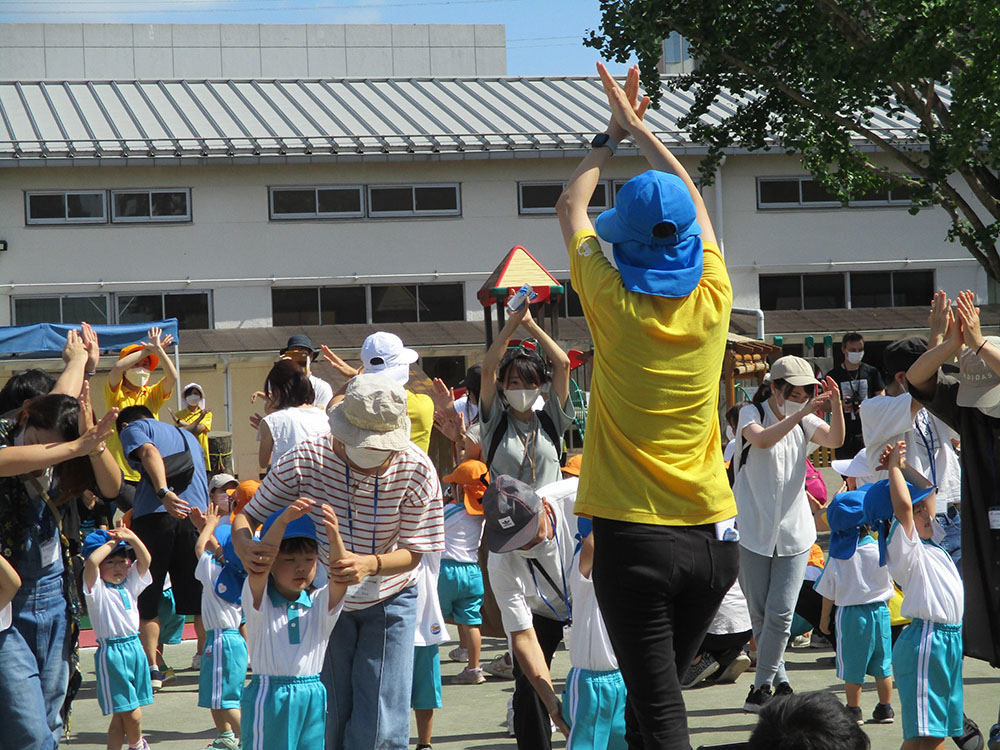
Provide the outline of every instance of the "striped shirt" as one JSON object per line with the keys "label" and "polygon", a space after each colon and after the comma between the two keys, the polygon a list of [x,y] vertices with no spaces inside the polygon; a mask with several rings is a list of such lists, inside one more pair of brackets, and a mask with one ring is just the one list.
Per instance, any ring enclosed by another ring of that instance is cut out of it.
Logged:
{"label": "striped shirt", "polygon": [[[302,496],[318,501],[311,513],[319,538],[321,561],[328,561],[328,541],[319,502],[330,504],[336,512],[342,538],[348,551],[358,554],[384,554],[402,548],[421,553],[442,551],[444,547],[441,489],[435,468],[426,454],[413,444],[397,454],[387,469],[377,477],[354,471],[333,451],[330,436],[320,436],[300,442],[274,465],[244,510],[260,523],[271,514],[288,506]],[[377,598],[359,598],[367,586],[346,598],[345,610],[359,610],[385,600],[416,581],[416,571],[380,576]]]}

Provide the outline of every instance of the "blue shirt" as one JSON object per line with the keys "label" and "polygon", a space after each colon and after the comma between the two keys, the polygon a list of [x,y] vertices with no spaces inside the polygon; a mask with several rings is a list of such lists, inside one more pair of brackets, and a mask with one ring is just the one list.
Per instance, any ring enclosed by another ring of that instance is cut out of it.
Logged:
{"label": "blue shirt", "polygon": [[[142,464],[133,453],[145,444],[152,444],[164,458],[187,450],[191,453],[195,468],[189,486],[176,494],[193,508],[197,508],[204,512],[207,508],[208,498],[207,474],[204,470],[204,454],[198,440],[189,432],[149,418],[130,423],[120,434],[123,452],[130,465],[141,471]],[[159,487],[153,487],[144,472],[142,478],[136,489],[134,504],[133,519],[150,513],[166,511],[156,493]]]}

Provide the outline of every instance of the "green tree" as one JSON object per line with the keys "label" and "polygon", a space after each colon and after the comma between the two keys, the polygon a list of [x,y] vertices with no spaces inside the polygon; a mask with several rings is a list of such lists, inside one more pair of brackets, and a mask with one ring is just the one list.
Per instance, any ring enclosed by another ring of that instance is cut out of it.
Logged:
{"label": "green tree", "polygon": [[[585,41],[607,57],[624,63],[632,53],[638,57],[644,85],[656,104],[661,86],[691,92],[695,104],[678,124],[710,149],[700,169],[709,182],[725,148],[738,147],[755,151],[776,148],[801,155],[805,169],[843,202],[893,184],[907,187],[914,200],[913,212],[932,205],[942,206],[952,219],[948,239],[960,241],[994,279],[1000,280],[997,240],[1000,233],[1000,54],[1000,4],[987,0],[629,0],[602,0],[602,27]],[[693,74],[660,79],[656,66],[662,52],[662,40],[675,30],[688,40],[697,65]],[[743,105],[720,121],[703,117],[724,94],[739,96]],[[907,114],[920,124],[908,134],[892,131]],[[892,167],[876,164],[875,154],[889,154]]]}

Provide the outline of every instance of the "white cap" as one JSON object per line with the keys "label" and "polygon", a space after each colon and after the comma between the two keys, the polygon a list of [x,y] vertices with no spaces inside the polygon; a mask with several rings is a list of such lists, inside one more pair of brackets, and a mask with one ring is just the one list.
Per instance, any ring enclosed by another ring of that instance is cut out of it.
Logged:
{"label": "white cap", "polygon": [[868,462],[865,449],[863,448],[851,459],[839,459],[831,462],[831,468],[839,474],[846,477],[863,478],[871,476],[872,472]]}
{"label": "white cap", "polygon": [[419,360],[419,355],[416,351],[404,347],[402,340],[394,334],[380,331],[370,335],[365,340],[361,349],[361,358],[365,373],[382,375],[395,381],[401,385],[405,385],[409,379],[409,365]]}

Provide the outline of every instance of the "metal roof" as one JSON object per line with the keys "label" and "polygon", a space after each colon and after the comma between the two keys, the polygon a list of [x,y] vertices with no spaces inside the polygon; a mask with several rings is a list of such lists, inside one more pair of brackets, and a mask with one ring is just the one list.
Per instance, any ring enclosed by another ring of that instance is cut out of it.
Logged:
{"label": "metal roof", "polygon": [[[414,154],[477,158],[586,150],[593,135],[607,127],[607,102],[598,77],[458,77],[454,78],[388,78],[126,81],[0,81],[0,166],[77,163],[90,161],[168,159],[328,160],[406,158]],[[659,110],[650,110],[646,119],[655,134],[677,150],[705,151],[677,128],[677,120],[693,106],[690,92],[665,91]],[[892,140],[915,139],[917,122],[908,116],[901,120],[875,112],[870,126]],[[723,96],[708,116],[723,117],[740,106],[741,99]]]}

